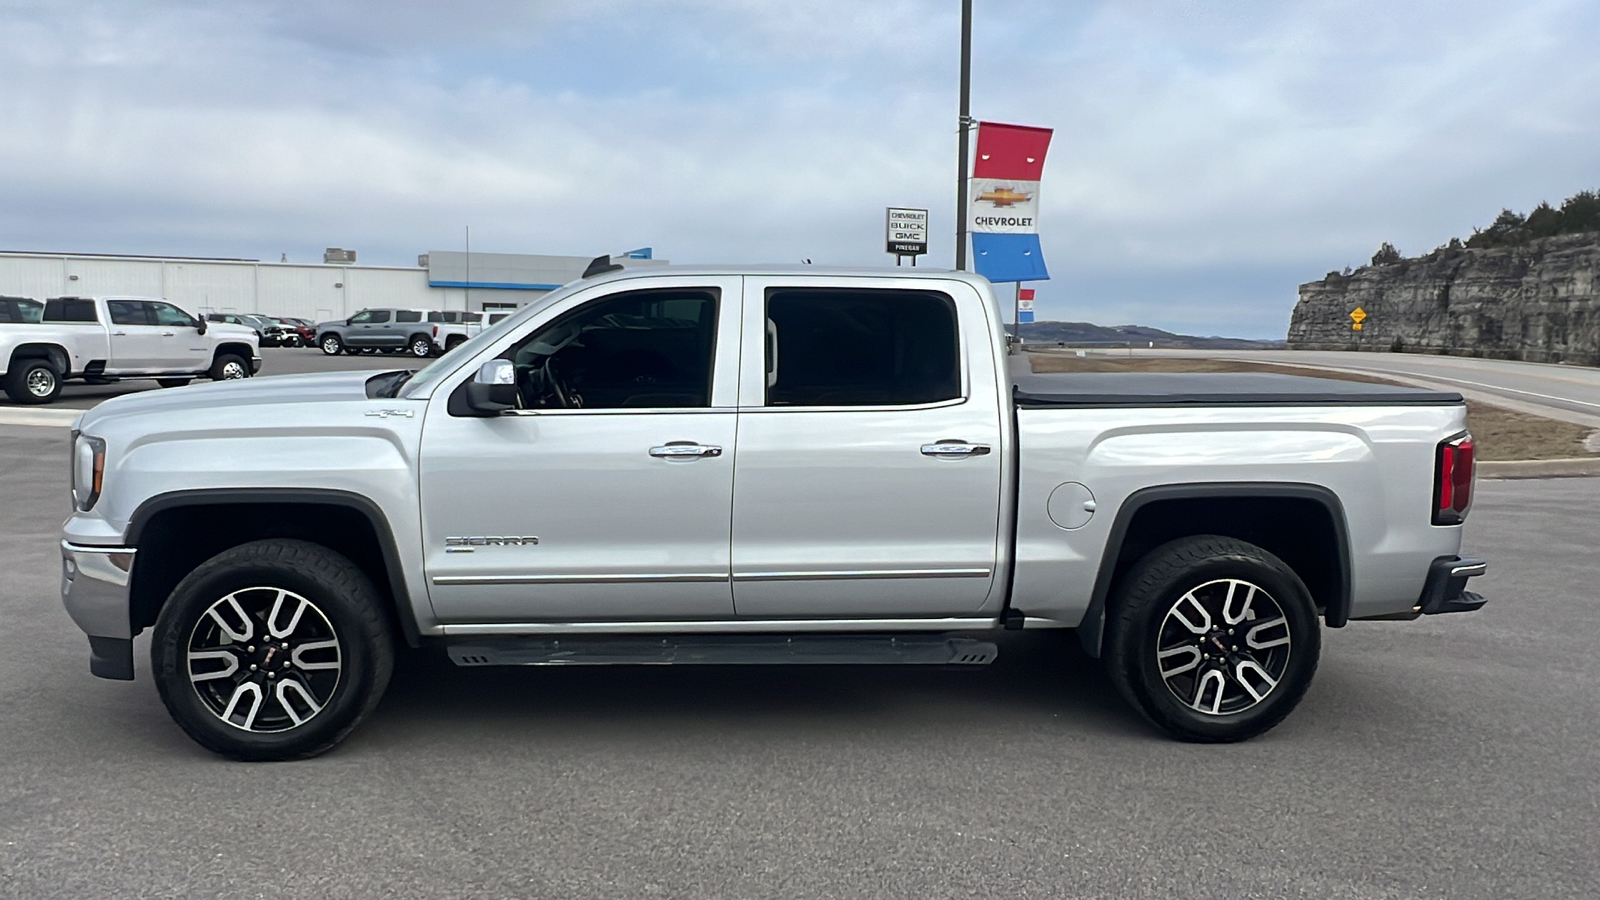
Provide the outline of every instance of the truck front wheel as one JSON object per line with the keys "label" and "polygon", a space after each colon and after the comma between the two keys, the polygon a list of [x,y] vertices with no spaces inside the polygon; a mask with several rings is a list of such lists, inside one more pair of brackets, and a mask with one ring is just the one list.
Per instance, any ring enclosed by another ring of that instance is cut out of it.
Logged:
{"label": "truck front wheel", "polygon": [[209,372],[209,377],[214,381],[243,379],[251,376],[250,368],[246,360],[236,354],[220,354],[216,358]]}
{"label": "truck front wheel", "polygon": [[1301,700],[1315,672],[1320,652],[1320,631],[1314,604],[1300,577],[1281,560],[1258,546],[1232,538],[1208,535],[1179,539],[1155,548],[1124,576],[1109,618],[1105,662],[1111,679],[1123,696],[1150,721],[1177,739],[1200,742],[1233,742],[1260,735],[1282,721]]}
{"label": "truck front wheel", "polygon": [[243,760],[283,760],[316,756],[339,744],[375,706],[388,685],[394,652],[377,590],[368,577],[348,559],[322,546],[298,540],[278,539],[252,542],[227,550],[199,566],[179,583],[158,615],[150,648],[158,691],[174,720],[196,742],[214,752]]}

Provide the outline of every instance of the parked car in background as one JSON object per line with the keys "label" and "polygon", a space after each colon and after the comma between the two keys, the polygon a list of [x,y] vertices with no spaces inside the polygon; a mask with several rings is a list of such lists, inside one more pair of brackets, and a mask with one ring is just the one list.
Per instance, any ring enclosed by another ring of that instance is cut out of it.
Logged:
{"label": "parked car in background", "polygon": [[198,376],[222,380],[246,378],[260,370],[259,338],[247,327],[224,323],[209,323],[160,298],[115,296],[111,297],[63,297],[46,300],[39,323],[0,323],[0,383],[14,403],[45,404],[58,398],[64,380],[76,379],[103,384],[127,378],[154,378],[163,387],[181,386]]}
{"label": "parked car in background", "polygon": [[43,303],[34,299],[21,297],[3,296],[0,300],[0,324],[15,324],[38,323],[42,320]]}
{"label": "parked car in background", "polygon": [[428,312],[428,321],[438,326],[434,336],[435,342],[441,350],[448,352],[482,330],[484,326],[484,314],[480,312],[457,310],[446,310]]}
{"label": "parked car in background", "polygon": [[234,313],[207,313],[207,321],[238,325],[251,329],[257,336],[261,347],[295,346],[299,339],[298,334],[290,327],[279,322],[273,318],[258,314]]}
{"label": "parked car in background", "polygon": [[315,324],[303,318],[293,317],[276,317],[278,321],[288,326],[294,330],[298,339],[298,346],[314,346],[316,342]]}
{"label": "parked car in background", "polygon": [[428,309],[362,309],[348,319],[319,323],[316,330],[318,345],[325,354],[388,352],[403,351],[420,358],[427,358],[438,353],[438,326],[427,321]]}

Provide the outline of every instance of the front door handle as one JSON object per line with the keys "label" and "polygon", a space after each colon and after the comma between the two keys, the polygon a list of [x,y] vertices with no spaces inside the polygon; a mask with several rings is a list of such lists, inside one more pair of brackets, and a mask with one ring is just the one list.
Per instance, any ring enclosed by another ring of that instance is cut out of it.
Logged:
{"label": "front door handle", "polygon": [[941,441],[941,442],[922,445],[921,450],[922,455],[939,457],[970,456],[978,456],[985,455],[991,452],[990,446],[981,444],[970,444],[965,442],[951,441]]}
{"label": "front door handle", "polygon": [[126,336],[128,332],[122,331],[115,331],[111,333],[114,336]]}
{"label": "front door handle", "polygon": [[675,442],[650,448],[649,455],[656,458],[677,459],[684,459],[718,457],[722,454],[722,447],[712,445],[703,445],[687,442]]}
{"label": "front door handle", "polygon": [[175,332],[171,331],[164,331],[161,336],[175,336]]}

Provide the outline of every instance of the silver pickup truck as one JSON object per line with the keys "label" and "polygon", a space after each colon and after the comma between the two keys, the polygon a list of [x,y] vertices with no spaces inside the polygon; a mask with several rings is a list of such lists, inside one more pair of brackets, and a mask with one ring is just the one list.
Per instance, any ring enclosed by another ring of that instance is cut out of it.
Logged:
{"label": "silver pickup truck", "polygon": [[1473,448],[1458,395],[1278,375],[1008,375],[1005,337],[989,283],[961,273],[665,267],[594,274],[543,297],[418,371],[289,376],[114,398],[85,414],[72,436],[74,512],[63,528],[64,603],[89,639],[94,674],[131,680],[134,636],[152,628],[151,663],[158,689],[176,722],[205,748],[246,760],[306,757],[334,747],[377,704],[400,643],[438,643],[459,666],[657,663],[990,663],[1002,629],[1070,628],[1147,720],[1181,740],[1234,742],[1271,729],[1302,699],[1318,661],[1322,626],[1477,609],[1485,601],[1464,588],[1486,565],[1459,553],[1473,486]]}

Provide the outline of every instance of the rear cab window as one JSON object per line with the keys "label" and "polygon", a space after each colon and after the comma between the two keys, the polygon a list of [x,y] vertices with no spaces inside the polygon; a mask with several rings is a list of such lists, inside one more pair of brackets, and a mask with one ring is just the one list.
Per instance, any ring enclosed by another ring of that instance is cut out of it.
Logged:
{"label": "rear cab window", "polygon": [[42,320],[47,322],[65,324],[97,324],[98,320],[94,300],[85,298],[54,298],[47,301],[45,305]]}
{"label": "rear cab window", "polygon": [[400,323],[418,323],[423,321],[423,315],[421,311],[407,310],[401,310],[396,312],[395,322]]}

